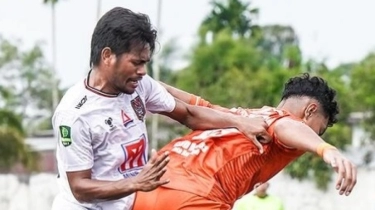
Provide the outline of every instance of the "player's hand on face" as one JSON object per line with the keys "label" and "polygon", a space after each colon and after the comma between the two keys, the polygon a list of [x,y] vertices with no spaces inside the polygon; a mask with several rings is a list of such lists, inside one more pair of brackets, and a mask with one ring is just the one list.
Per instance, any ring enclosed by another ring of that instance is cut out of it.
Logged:
{"label": "player's hand on face", "polygon": [[241,121],[239,125],[238,129],[248,137],[258,148],[261,153],[263,153],[263,147],[261,143],[267,143],[271,141],[271,137],[267,131],[268,126],[262,117],[255,117],[251,118],[247,117],[242,117],[241,115],[240,119]]}
{"label": "player's hand on face", "polygon": [[166,165],[168,164],[169,160],[169,154],[170,153],[166,152],[160,155],[158,155],[156,151],[152,149],[152,156],[148,163],[147,163],[139,174],[135,177],[134,177],[137,188],[141,191],[151,191],[162,185],[169,183],[169,180],[164,179],[162,180],[161,178],[166,171]]}
{"label": "player's hand on face", "polygon": [[347,159],[336,149],[326,149],[323,154],[323,157],[324,161],[332,166],[338,175],[336,183],[336,189],[339,190],[339,194],[341,195],[345,194],[347,196],[351,193],[357,181],[357,171],[355,165],[352,163]]}

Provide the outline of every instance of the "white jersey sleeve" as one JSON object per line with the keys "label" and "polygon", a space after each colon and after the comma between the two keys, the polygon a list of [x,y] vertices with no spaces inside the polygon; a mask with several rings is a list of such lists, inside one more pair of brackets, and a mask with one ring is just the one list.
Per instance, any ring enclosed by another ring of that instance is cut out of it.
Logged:
{"label": "white jersey sleeve", "polygon": [[146,106],[147,110],[153,113],[164,112],[172,112],[176,106],[176,102],[173,96],[169,93],[167,91],[162,85],[149,76],[145,75],[142,80],[144,95],[145,93],[145,98]]}
{"label": "white jersey sleeve", "polygon": [[90,132],[89,127],[80,117],[77,117],[74,111],[67,111],[60,111],[56,113],[53,122],[54,127],[56,135],[58,139],[59,160],[61,165],[66,172],[73,171],[78,171],[90,169],[92,168],[94,163],[93,156],[94,158]]}

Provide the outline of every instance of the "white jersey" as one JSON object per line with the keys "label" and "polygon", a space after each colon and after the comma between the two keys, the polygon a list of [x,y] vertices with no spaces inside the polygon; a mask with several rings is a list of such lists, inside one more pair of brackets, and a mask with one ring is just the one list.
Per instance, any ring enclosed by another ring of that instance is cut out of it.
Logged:
{"label": "white jersey", "polygon": [[176,103],[173,97],[157,82],[147,75],[141,81],[133,94],[125,94],[113,95],[104,93],[88,86],[88,79],[73,86],[67,92],[56,109],[52,121],[55,134],[58,138],[58,143],[56,154],[58,165],[59,176],[58,180],[60,191],[55,200],[53,210],[67,210],[66,206],[70,206],[69,210],[79,209],[102,210],[122,210],[131,209],[134,201],[134,194],[118,200],[108,201],[97,201],[90,203],[81,203],[76,200],[71,192],[67,178],[66,172],[91,169],[92,179],[99,180],[116,181],[137,175],[147,161],[148,141],[145,120],[146,110],[154,113],[161,112],[171,112],[175,107]]}

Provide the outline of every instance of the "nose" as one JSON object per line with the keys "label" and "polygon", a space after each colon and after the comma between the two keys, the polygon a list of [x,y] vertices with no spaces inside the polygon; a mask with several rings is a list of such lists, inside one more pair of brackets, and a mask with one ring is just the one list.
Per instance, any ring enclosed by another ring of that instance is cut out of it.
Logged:
{"label": "nose", "polygon": [[143,65],[138,68],[136,73],[141,76],[142,76],[146,75],[147,71],[146,69],[146,65]]}

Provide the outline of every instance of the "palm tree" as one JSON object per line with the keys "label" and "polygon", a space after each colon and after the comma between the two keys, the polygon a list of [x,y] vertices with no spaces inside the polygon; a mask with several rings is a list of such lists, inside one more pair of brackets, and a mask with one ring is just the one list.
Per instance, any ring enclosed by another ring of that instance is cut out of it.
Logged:
{"label": "palm tree", "polygon": [[276,59],[280,64],[286,64],[286,67],[290,69],[295,67],[299,67],[302,61],[302,57],[301,52],[299,48],[299,42],[298,37],[294,30],[291,26],[279,25],[268,25],[261,27],[261,31],[260,36],[256,45],[267,55],[263,56],[267,59],[271,57]]}
{"label": "palm tree", "polygon": [[32,152],[28,146],[24,143],[25,133],[21,121],[20,117],[8,110],[0,110],[0,172],[7,172],[14,164],[18,163],[22,163],[25,168],[31,171],[37,170],[37,166],[38,156],[35,152]]}
{"label": "palm tree", "polygon": [[244,3],[239,0],[228,0],[224,2],[220,1],[211,1],[213,8],[211,12],[204,20],[199,31],[202,38],[206,37],[207,33],[211,32],[214,36],[221,31],[225,30],[229,30],[233,35],[241,37],[253,35],[258,27],[258,26],[253,24],[253,20],[257,17],[258,13],[258,9],[250,9],[250,3]]}
{"label": "palm tree", "polygon": [[3,127],[11,128],[13,129],[21,135],[23,136],[24,134],[23,125],[22,127],[22,122],[21,118],[11,111],[10,110],[0,109],[0,126]]}

